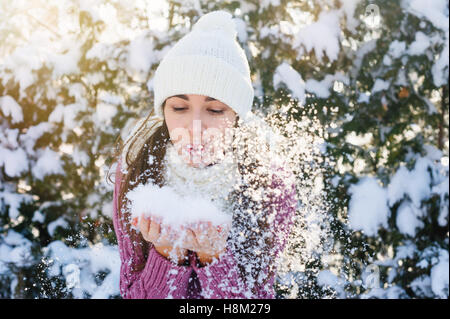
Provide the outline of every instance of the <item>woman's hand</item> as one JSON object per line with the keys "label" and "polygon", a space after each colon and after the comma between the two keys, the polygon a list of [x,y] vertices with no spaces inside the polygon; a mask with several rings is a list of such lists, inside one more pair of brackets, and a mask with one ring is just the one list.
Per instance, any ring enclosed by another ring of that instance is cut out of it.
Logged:
{"label": "woman's hand", "polygon": [[230,227],[229,225],[214,226],[211,222],[200,222],[195,226],[190,228],[194,236],[194,241],[193,245],[190,249],[196,252],[199,259],[201,265],[209,264],[216,258],[218,259],[221,254],[225,251]]}
{"label": "woman's hand", "polygon": [[[211,222],[201,222],[185,227],[181,226],[179,229],[174,229],[168,225],[162,225],[156,217],[145,218],[142,214],[139,223],[139,228],[145,240],[152,242],[158,252],[167,257],[175,255],[179,264],[183,262],[187,255],[187,250],[195,251],[201,264],[204,265],[212,262],[214,258],[218,258],[225,251],[227,240],[231,225],[214,226]],[[134,220],[135,225],[138,220]]]}
{"label": "woman's hand", "polygon": [[138,222],[135,218],[132,223],[136,226],[137,223],[139,223],[138,227],[142,235],[145,240],[152,243],[157,251],[162,255],[169,259],[178,264],[183,264],[187,257],[187,249],[174,245],[179,236],[177,234],[173,229],[169,226],[162,227],[160,222],[155,217],[147,218],[143,214]]}

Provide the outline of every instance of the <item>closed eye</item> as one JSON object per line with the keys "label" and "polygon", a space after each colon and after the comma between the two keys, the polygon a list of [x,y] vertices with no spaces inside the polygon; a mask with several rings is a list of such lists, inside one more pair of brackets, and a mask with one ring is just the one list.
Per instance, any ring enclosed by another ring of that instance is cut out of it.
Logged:
{"label": "closed eye", "polygon": [[188,109],[185,107],[174,107],[172,108],[175,112],[179,112]]}
{"label": "closed eye", "polygon": [[221,110],[209,109],[210,112],[216,114],[221,114],[225,111]]}

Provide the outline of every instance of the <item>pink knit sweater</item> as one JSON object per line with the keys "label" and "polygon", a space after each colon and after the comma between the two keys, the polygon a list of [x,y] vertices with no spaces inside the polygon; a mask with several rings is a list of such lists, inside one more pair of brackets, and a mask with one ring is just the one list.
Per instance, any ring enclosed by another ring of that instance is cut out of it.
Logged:
{"label": "pink knit sweater", "polygon": [[[118,221],[118,198],[120,182],[122,176],[120,159],[116,171],[113,205],[113,221],[119,247],[121,261],[120,278],[120,291],[123,298],[142,299],[146,298],[157,299],[169,298],[182,299],[201,299],[205,298],[222,299],[248,299],[252,298],[261,299],[273,299],[275,295],[273,287],[275,276],[271,276],[264,287],[257,287],[257,294],[250,294],[245,282],[241,276],[232,252],[228,246],[220,258],[205,266],[199,266],[197,257],[195,253],[190,253],[189,258],[190,266],[178,265],[159,254],[151,244],[150,249],[143,271],[131,273],[132,263],[141,261],[145,256],[136,256],[133,252],[131,240],[124,231],[123,225]],[[277,212],[271,228],[276,242],[275,258],[284,247],[296,211],[297,199],[295,185],[285,185],[282,178],[275,172],[283,172],[282,168],[274,170],[272,186],[281,191],[279,196],[273,200],[273,207]]]}

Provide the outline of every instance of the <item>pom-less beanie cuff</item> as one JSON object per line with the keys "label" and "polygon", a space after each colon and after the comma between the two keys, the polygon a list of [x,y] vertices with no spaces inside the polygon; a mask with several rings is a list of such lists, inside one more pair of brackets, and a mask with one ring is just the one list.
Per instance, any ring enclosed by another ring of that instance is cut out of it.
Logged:
{"label": "pom-less beanie cuff", "polygon": [[179,56],[167,56],[162,60],[155,73],[154,87],[155,97],[154,103],[155,113],[162,117],[162,105],[165,99],[171,96],[179,94],[196,94],[210,96],[230,106],[243,120],[247,117],[252,105],[254,96],[254,89],[248,79],[231,65],[213,56],[201,55],[181,55]]}

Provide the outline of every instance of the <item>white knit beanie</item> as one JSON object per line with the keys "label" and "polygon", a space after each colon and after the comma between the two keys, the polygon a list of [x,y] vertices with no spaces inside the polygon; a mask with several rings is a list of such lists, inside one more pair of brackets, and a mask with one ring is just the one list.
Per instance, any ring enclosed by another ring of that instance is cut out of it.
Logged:
{"label": "white knit beanie", "polygon": [[195,24],[192,30],[178,41],[166,54],[156,70],[153,82],[155,115],[163,117],[162,105],[166,98],[180,94],[198,94],[212,97],[228,105],[244,120],[250,115],[254,95],[254,90],[251,82],[249,65],[244,51],[236,40],[237,33],[235,24],[230,13],[220,10],[210,12],[202,16]]}

